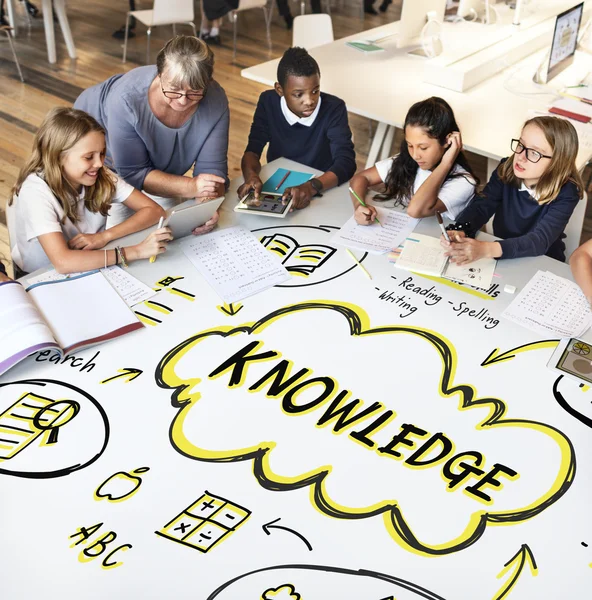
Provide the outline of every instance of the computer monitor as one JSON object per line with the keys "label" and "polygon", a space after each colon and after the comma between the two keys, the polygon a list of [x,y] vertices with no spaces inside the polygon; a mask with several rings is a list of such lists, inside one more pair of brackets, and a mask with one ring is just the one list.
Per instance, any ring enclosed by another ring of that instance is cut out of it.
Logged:
{"label": "computer monitor", "polygon": [[446,8],[446,0],[404,0],[402,10],[399,26],[399,33],[397,37],[397,46],[401,48],[412,45],[420,41],[422,31],[428,20],[428,14],[433,13],[436,21],[443,22]]}
{"label": "computer monitor", "polygon": [[570,9],[565,11],[557,16],[555,26],[547,71],[546,82],[548,82],[572,64],[574,59],[578,41],[578,34],[582,18],[584,6],[584,1]]}

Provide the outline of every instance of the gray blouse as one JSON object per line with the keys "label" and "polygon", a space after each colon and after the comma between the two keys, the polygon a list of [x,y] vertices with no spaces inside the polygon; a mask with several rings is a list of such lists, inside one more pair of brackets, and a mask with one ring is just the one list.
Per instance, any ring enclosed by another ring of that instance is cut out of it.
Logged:
{"label": "gray blouse", "polygon": [[214,81],[208,86],[206,95],[191,118],[180,128],[170,128],[157,119],[150,107],[148,100],[148,90],[157,73],[156,66],[145,66],[112,77],[102,83],[85,90],[76,100],[74,107],[91,114],[107,131],[107,163],[126,181],[138,189],[143,189],[145,178],[150,171],[159,170],[169,174],[184,175],[194,164],[193,175],[208,173],[228,178],[227,156],[228,146],[229,116],[228,100],[222,87]]}

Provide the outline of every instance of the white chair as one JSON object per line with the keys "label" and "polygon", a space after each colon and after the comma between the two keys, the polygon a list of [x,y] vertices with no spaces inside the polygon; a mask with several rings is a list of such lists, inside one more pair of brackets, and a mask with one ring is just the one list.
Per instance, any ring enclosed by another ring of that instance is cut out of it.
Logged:
{"label": "white chair", "polygon": [[315,47],[330,43],[334,41],[334,37],[331,17],[328,14],[322,13],[320,14],[314,14],[295,16],[293,24],[293,37],[292,46],[296,46],[304,48],[308,50]]}
{"label": "white chair", "polygon": [[150,63],[150,51],[151,27],[159,25],[172,25],[175,33],[175,24],[185,24],[190,26],[193,30],[194,34],[197,38],[197,34],[194,22],[194,5],[193,0],[154,0],[153,9],[129,11],[127,14],[126,23],[123,56],[123,62],[126,63],[128,35],[130,22],[132,16],[147,27],[147,58],[146,62]]}
{"label": "white chair", "polygon": [[239,0],[239,7],[229,13],[229,17],[233,25],[233,61],[235,61],[237,49],[237,27],[238,13],[248,10],[258,8],[262,9],[264,16],[268,46],[271,51],[272,46],[270,30],[272,11],[272,6],[268,7],[268,3],[267,0]]}
{"label": "white chair", "polygon": [[584,197],[577,204],[564,231],[566,237],[564,241],[566,248],[565,252],[566,260],[568,262],[572,253],[579,247],[587,205],[587,194],[584,192]]}

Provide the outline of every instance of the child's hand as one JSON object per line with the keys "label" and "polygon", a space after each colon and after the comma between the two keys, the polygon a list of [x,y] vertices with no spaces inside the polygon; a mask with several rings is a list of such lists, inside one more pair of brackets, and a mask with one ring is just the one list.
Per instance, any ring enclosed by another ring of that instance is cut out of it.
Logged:
{"label": "child's hand", "polygon": [[248,195],[252,190],[254,193],[255,199],[259,198],[263,184],[261,180],[257,175],[253,175],[240,186],[237,191],[238,198],[241,199]]}
{"label": "child's hand", "polygon": [[448,249],[451,247],[451,243],[458,242],[465,238],[466,236],[465,232],[461,230],[448,230],[447,232],[450,239],[450,242],[447,241],[443,234],[441,236],[440,241],[442,248]]}
{"label": "child's hand", "polygon": [[210,220],[209,220],[204,224],[194,229],[192,232],[193,235],[200,235],[208,233],[213,230],[217,223],[219,219],[219,213],[220,212],[216,211]]}
{"label": "child's hand", "polygon": [[307,182],[299,186],[288,188],[284,191],[282,198],[283,204],[287,204],[291,197],[293,201],[290,211],[297,209],[302,209],[307,207],[316,193],[316,191],[309,182]]}
{"label": "child's hand", "polygon": [[450,260],[454,263],[461,265],[467,264],[488,256],[489,256],[488,247],[488,243],[469,238],[463,236],[457,241],[451,242],[449,245],[446,241],[447,247],[445,255],[450,257]]}
{"label": "child's hand", "polygon": [[360,205],[356,207],[354,213],[354,217],[356,222],[361,225],[369,225],[376,221],[377,211],[373,206],[369,205],[365,206]]}
{"label": "child's hand", "polygon": [[140,259],[147,258],[160,254],[166,251],[166,246],[173,238],[170,228],[166,227],[163,227],[150,233],[144,241],[134,247],[134,258]]}
{"label": "child's hand", "polygon": [[443,156],[442,161],[446,164],[451,168],[454,164],[459,154],[463,147],[462,140],[460,132],[451,132],[447,137],[448,147],[446,151]]}
{"label": "child's hand", "polygon": [[93,234],[87,233],[81,233],[77,235],[68,242],[69,248],[75,250],[94,250],[102,248],[110,241],[105,231]]}

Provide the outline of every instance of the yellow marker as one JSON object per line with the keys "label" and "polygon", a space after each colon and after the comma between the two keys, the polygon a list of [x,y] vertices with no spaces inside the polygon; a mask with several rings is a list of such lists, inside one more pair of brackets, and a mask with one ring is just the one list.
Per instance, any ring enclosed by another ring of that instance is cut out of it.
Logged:
{"label": "yellow marker", "polygon": [[[160,229],[163,225],[164,221],[164,217],[161,217],[159,221],[157,229]],[[156,259],[156,255],[150,257],[150,263],[154,263]]]}
{"label": "yellow marker", "polygon": [[372,276],[370,274],[367,270],[360,262],[351,251],[347,248],[346,249],[347,252],[362,270],[370,280],[372,280]]}

